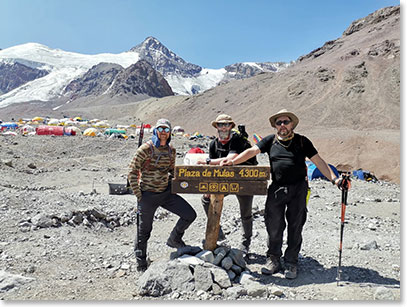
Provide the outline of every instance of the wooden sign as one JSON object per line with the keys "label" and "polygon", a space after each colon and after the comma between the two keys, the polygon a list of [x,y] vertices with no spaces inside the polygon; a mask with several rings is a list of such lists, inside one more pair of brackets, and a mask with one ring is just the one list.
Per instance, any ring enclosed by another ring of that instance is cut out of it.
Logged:
{"label": "wooden sign", "polygon": [[175,179],[180,179],[197,180],[201,181],[204,180],[209,179],[217,181],[228,181],[232,180],[245,181],[257,181],[268,180],[270,177],[270,166],[220,166],[198,165],[180,165],[175,167]]}
{"label": "wooden sign", "polygon": [[181,193],[204,194],[226,194],[249,195],[263,195],[267,194],[267,181],[237,181],[225,182],[207,181],[187,180],[183,180],[173,179],[172,184],[172,193]]}
{"label": "wooden sign", "polygon": [[172,182],[172,193],[215,194],[226,194],[249,195],[263,195],[267,194],[267,181],[270,176],[270,167],[266,166],[220,166],[196,165],[192,166],[188,165],[183,165],[179,166],[175,166],[175,177]]}

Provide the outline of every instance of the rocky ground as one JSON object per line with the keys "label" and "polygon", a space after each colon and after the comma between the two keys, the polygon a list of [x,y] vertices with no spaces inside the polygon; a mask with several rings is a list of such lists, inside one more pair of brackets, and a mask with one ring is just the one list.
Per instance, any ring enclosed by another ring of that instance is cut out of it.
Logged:
{"label": "rocky ground", "polygon": [[[265,196],[254,196],[254,235],[245,275],[236,278],[225,288],[214,286],[204,292],[189,279],[187,291],[171,288],[161,296],[151,296],[140,293],[140,283],[152,270],[141,275],[136,269],[133,252],[133,242],[136,232],[135,196],[131,195],[108,195],[108,183],[125,183],[128,164],[137,147],[137,139],[111,139],[103,137],[86,137],[18,136],[0,136],[0,230],[0,300],[172,300],[347,300],[400,300],[401,252],[401,230],[400,185],[388,182],[371,183],[353,179],[349,194],[344,233],[342,261],[342,282],[336,284],[340,227],[340,210],[341,192],[327,181],[317,180],[311,182],[312,193],[308,207],[308,218],[305,226],[297,280],[288,280],[280,273],[271,276],[261,275],[261,269],[265,263],[266,242],[267,238],[263,216]],[[159,209],[156,214],[148,251],[152,263],[150,268],[159,268],[159,264],[174,263],[174,250],[166,246],[165,241],[177,219],[173,214]],[[227,238],[221,245],[237,248],[240,242],[241,230],[238,205],[235,196],[226,196],[221,223]],[[200,202],[200,195],[184,194],[183,196],[196,210],[198,217],[184,237],[187,244],[201,247],[205,236],[206,218]],[[179,156],[176,164],[182,164],[184,154],[190,147],[207,145],[208,139],[190,141],[177,135],[173,140]],[[259,155],[260,163],[267,165],[267,156]],[[193,271],[201,270],[197,264]]]}

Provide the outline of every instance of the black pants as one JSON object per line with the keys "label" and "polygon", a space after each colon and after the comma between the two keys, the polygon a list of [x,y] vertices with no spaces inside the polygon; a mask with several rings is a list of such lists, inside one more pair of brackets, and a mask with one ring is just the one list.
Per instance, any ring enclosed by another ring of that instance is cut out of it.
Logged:
{"label": "black pants", "polygon": [[287,240],[288,246],[284,254],[284,261],[295,265],[298,261],[298,256],[302,242],[302,230],[306,220],[307,211],[306,206],[306,198],[308,187],[308,183],[304,180],[294,184],[280,185],[273,183],[269,186],[268,191],[265,208],[265,222],[268,235],[268,247],[267,256],[282,257],[283,234],[286,227],[286,220],[288,227]]}
{"label": "black pants", "polygon": [[142,251],[142,257],[146,257],[147,242],[151,234],[154,215],[158,207],[160,206],[169,211],[179,216],[180,217],[175,225],[174,229],[181,238],[185,231],[192,223],[196,218],[196,213],[189,203],[180,196],[176,194],[171,194],[170,184],[165,191],[160,193],[145,191],[142,192],[142,198],[139,204],[141,213],[140,220],[140,228],[136,238],[135,248]]}

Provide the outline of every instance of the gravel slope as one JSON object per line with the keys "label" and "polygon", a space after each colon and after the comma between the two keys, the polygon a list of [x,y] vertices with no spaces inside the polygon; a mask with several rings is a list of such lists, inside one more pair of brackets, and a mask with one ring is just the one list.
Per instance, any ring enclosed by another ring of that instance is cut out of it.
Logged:
{"label": "gravel slope", "polygon": [[[137,296],[134,285],[141,274],[136,271],[132,250],[136,230],[134,210],[136,203],[133,195],[109,196],[107,182],[124,183],[128,164],[137,147],[137,139],[122,140],[100,137],[0,136],[0,171],[2,179],[0,188],[0,300],[149,300],[153,298]],[[282,274],[263,276],[260,271],[266,260],[266,235],[263,212],[265,196],[256,196],[254,208],[255,215],[252,254],[247,266],[255,278],[267,287],[276,286],[284,293],[280,298],[270,294],[262,298],[243,297],[239,299],[300,300],[370,300],[383,298],[400,300],[401,251],[400,246],[400,185],[386,182],[371,183],[354,180],[348,198],[342,260],[342,282],[337,287],[336,277],[338,261],[341,192],[327,181],[311,181],[312,191],[300,260],[298,279],[286,281]],[[176,216],[159,209],[149,243],[149,256],[152,261],[169,259],[173,250],[164,244],[176,220]],[[233,195],[225,198],[221,223],[227,236],[226,244],[238,248],[241,231],[237,201]],[[186,194],[184,196],[197,211],[198,217],[185,236],[185,242],[202,247],[201,240],[205,237],[206,220],[198,195]],[[178,136],[173,140],[179,154],[177,163],[182,164],[183,153],[193,146],[207,144],[206,140],[190,141]],[[180,293],[179,299],[203,299],[198,293]],[[208,293],[206,299],[232,299],[225,294],[216,295]],[[5,286],[5,276],[22,275],[23,279],[12,278],[11,286]],[[267,164],[266,156],[259,157],[261,164]],[[73,221],[72,216],[83,218]]]}

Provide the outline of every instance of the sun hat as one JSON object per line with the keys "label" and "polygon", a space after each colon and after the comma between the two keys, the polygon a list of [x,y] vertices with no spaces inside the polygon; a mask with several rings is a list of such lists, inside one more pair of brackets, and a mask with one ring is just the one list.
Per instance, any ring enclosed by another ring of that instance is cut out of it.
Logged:
{"label": "sun hat", "polygon": [[270,117],[269,120],[272,127],[276,128],[275,121],[276,123],[276,119],[282,116],[286,116],[290,118],[293,124],[293,129],[298,125],[299,121],[298,117],[293,113],[286,110],[287,109],[282,109],[275,114]]}
{"label": "sun hat", "polygon": [[171,124],[168,119],[165,119],[163,118],[158,120],[155,126],[155,128],[162,127],[169,127],[167,128],[171,129]]}
{"label": "sun hat", "polygon": [[216,120],[211,122],[212,126],[216,128],[218,123],[231,123],[233,129],[235,126],[235,124],[233,120],[232,121],[232,117],[226,114],[221,114],[217,116]]}

